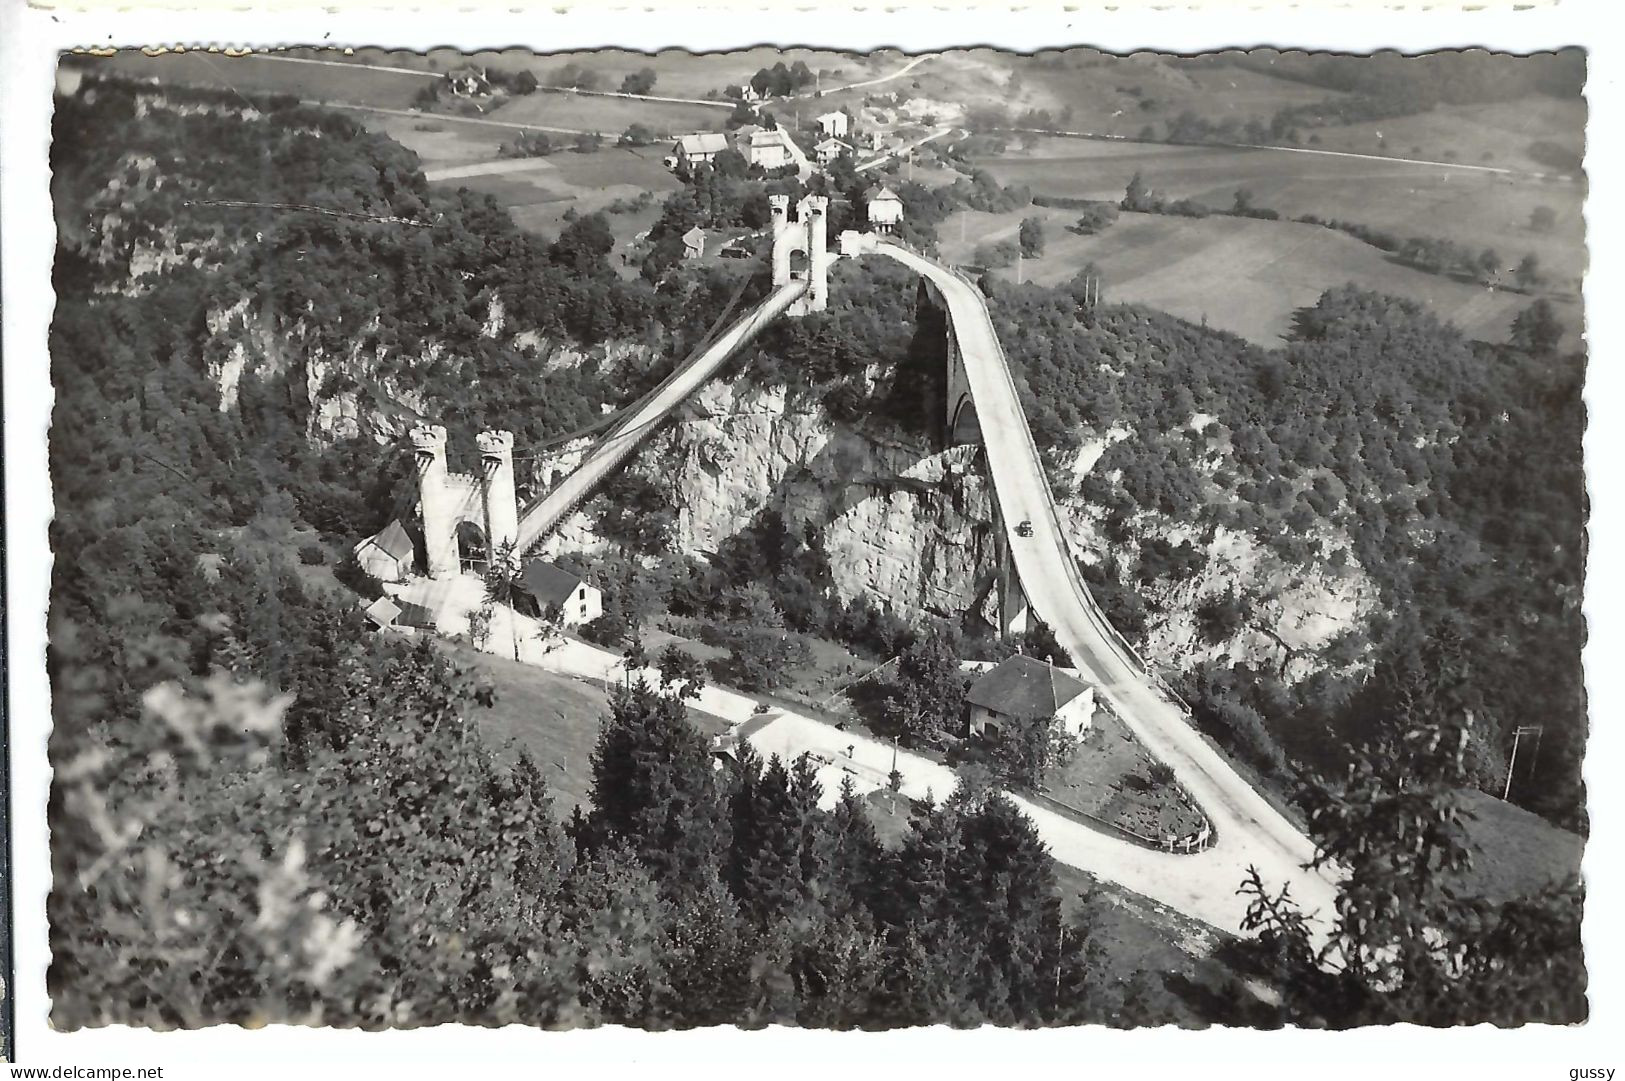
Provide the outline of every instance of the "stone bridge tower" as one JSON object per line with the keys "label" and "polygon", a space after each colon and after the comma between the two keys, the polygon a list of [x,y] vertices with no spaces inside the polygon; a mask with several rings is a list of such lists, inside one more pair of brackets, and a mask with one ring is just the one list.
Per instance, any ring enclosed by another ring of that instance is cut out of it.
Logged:
{"label": "stone bridge tower", "polygon": [[828,268],[831,258],[827,245],[828,198],[810,194],[799,201],[795,220],[790,220],[788,195],[776,194],[770,197],[773,250],[772,263],[774,288],[781,287],[793,280],[809,281],[808,291],[785,311],[787,315],[797,317],[826,310],[828,293]]}
{"label": "stone bridge tower", "polygon": [[482,471],[477,475],[450,473],[446,457],[447,430],[442,425],[418,425],[410,434],[415,458],[428,573],[431,578],[449,578],[460,573],[461,555],[457,529],[465,522],[473,522],[483,530],[490,554],[517,540],[518,514],[512,455],[513,437],[509,431],[486,431],[478,437]]}

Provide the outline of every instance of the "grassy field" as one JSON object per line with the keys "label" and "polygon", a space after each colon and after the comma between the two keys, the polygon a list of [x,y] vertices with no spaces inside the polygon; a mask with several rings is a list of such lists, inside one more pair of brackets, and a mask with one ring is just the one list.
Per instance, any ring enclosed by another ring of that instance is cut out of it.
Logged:
{"label": "grassy field", "polygon": [[1093,53],[1096,62],[1054,68],[1022,57],[1015,60],[1024,89],[1018,97],[1021,107],[1044,108],[1056,113],[1070,105],[1073,111],[1072,129],[1133,137],[1147,124],[1158,125],[1185,112],[1216,122],[1230,117],[1244,123],[1255,117],[1266,124],[1278,108],[1335,100],[1343,94],[1243,68],[1193,63],[1181,57],[1146,54],[1115,58]]}
{"label": "grassy field", "polygon": [[1473,816],[1467,827],[1469,842],[1474,851],[1474,867],[1459,880],[1464,894],[1500,902],[1531,893],[1550,883],[1579,873],[1585,841],[1580,836],[1558,828],[1535,815],[1480,791],[1463,791],[1462,804]]}
{"label": "grassy field", "polygon": [[[476,711],[475,720],[486,743],[501,753],[517,753],[518,747],[528,750],[545,776],[554,799],[554,812],[564,819],[577,804],[588,805],[591,785],[590,756],[608,708],[607,694],[599,687],[467,647],[448,644],[446,648],[459,660],[472,666],[496,687],[496,699],[492,708]],[[727,731],[726,721],[690,708],[689,719],[697,730],[708,736]]]}
{"label": "grassy field", "polygon": [[307,100],[338,102],[385,108],[406,108],[427,80],[413,75],[319,65],[290,63],[193,51],[150,57],[138,50],[122,50],[114,56],[98,61],[123,78],[156,79],[167,84],[235,90],[243,94],[288,94]]}
{"label": "grassy field", "polygon": [[727,113],[701,105],[643,101],[621,98],[561,93],[539,92],[509,99],[487,114],[489,119],[567,129],[600,132],[612,139],[636,122],[648,127],[662,138],[698,131],[720,131]]}
{"label": "grassy field", "polygon": [[[1494,248],[1511,266],[1526,252],[1534,252],[1563,288],[1575,286],[1585,266],[1581,184],[1508,177],[1447,168],[1286,152],[1045,138],[1030,152],[1016,151],[977,163],[1003,182],[1024,184],[1041,194],[1117,200],[1136,171],[1154,189],[1170,198],[1191,198],[1218,208],[1229,208],[1239,187],[1251,190],[1254,204],[1291,216],[1310,213],[1387,230],[1402,236],[1422,235],[1450,239],[1475,249]],[[1529,229],[1530,212],[1543,204],[1556,212],[1557,226],[1547,234]]]}
{"label": "grassy field", "polygon": [[1176,784],[1157,785],[1149,775],[1153,759],[1130,736],[1124,723],[1107,709],[1096,710],[1093,726],[1066,765],[1045,774],[1045,791],[1051,797],[1094,816],[1113,822],[1146,837],[1185,836],[1199,829],[1204,819]]}
{"label": "grassy field", "polygon": [[1536,141],[1551,141],[1578,155],[1584,150],[1585,103],[1581,100],[1533,97],[1507,102],[1457,106],[1444,104],[1422,113],[1372,122],[1307,129],[1302,134],[1306,140],[1312,135],[1320,140],[1315,145],[1326,149],[1385,154],[1488,165],[1534,172],[1553,172],[1553,166],[1529,156],[1528,147]]}
{"label": "grassy field", "polygon": [[[1247,338],[1261,345],[1278,345],[1294,309],[1314,303],[1325,289],[1347,283],[1413,298],[1475,338],[1504,341],[1514,316],[1531,302],[1529,297],[1508,291],[1496,291],[1399,265],[1378,250],[1348,235],[1315,226],[1219,216],[1199,219],[1124,213],[1116,224],[1096,236],[1080,236],[1067,230],[1077,213],[1040,207],[997,215],[965,211],[949,219],[940,229],[940,246],[947,259],[968,262],[977,243],[1014,239],[1021,219],[1036,212],[1045,219],[1047,240],[1044,257],[1022,261],[1022,279],[1043,284],[1063,283],[1091,260],[1102,269],[1106,302],[1140,303]],[[1559,312],[1572,329],[1579,326],[1574,304],[1559,303]],[[997,273],[1014,281],[1018,271],[1014,265]]]}

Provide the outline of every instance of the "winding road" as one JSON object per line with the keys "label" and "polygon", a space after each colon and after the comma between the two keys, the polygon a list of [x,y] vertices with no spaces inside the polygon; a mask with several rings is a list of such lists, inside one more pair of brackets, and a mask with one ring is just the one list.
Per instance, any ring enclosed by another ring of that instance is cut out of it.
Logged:
{"label": "winding road", "polygon": [[[1233,892],[1253,865],[1273,888],[1286,883],[1305,910],[1330,914],[1336,891],[1328,877],[1304,870],[1314,845],[1250,785],[1199,734],[1181,706],[1162,690],[1109,625],[1081,578],[1064,533],[1009,368],[980,292],[972,284],[936,263],[894,245],[878,244],[875,252],[900,262],[932,281],[946,302],[981,426],[987,462],[1017,573],[1032,607],[1149,752],[1168,766],[1213,822],[1218,842],[1200,854],[1174,856],[1089,840],[1091,870],[1218,925],[1228,917],[1227,930],[1235,930],[1246,904]],[[1058,858],[1073,864],[1049,830],[1045,832]],[[1032,536],[1017,535],[1016,523],[1031,521]]]}

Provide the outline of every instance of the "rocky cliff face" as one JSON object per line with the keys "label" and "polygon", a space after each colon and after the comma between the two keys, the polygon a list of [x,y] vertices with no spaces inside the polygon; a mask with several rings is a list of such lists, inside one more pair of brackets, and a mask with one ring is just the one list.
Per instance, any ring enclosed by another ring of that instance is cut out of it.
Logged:
{"label": "rocky cliff face", "polygon": [[[847,600],[865,594],[882,606],[909,616],[932,614],[956,618],[977,605],[991,582],[995,559],[991,494],[977,463],[977,448],[966,446],[940,450],[893,433],[857,429],[789,406],[783,390],[763,391],[732,384],[712,384],[628,464],[665,490],[677,514],[677,544],[685,551],[706,555],[768,507],[779,511],[794,530],[809,524],[819,529],[830,556],[837,589]],[[590,507],[573,515],[546,543],[549,551],[592,548],[600,543],[590,528]]]}
{"label": "rocky cliff face", "polygon": [[[627,465],[663,489],[676,513],[675,544],[685,552],[705,556],[769,507],[781,513],[792,528],[816,527],[829,553],[837,590],[845,600],[863,596],[909,619],[931,614],[956,620],[975,610],[989,616],[997,555],[993,498],[976,446],[938,449],[932,442],[890,430],[845,424],[787,402],[785,392],[714,382],[683,408]],[[1249,536],[1221,529],[1204,543],[1192,526],[1145,513],[1130,523],[1128,546],[1153,535],[1198,544],[1209,553],[1204,572],[1183,582],[1135,583],[1150,608],[1142,652],[1152,664],[1180,669],[1208,659],[1270,664],[1292,682],[1327,667],[1359,666],[1361,657],[1331,660],[1329,647],[1348,630],[1363,628],[1377,604],[1376,589],[1356,565],[1334,574],[1290,565]],[[362,434],[388,444],[430,410],[409,384],[414,367],[437,359],[432,351],[381,374],[383,356],[356,350],[334,357],[308,346],[300,328],[269,328],[245,304],[215,314],[210,322],[221,343],[212,366],[224,410],[234,407],[241,380],[302,365],[309,404],[308,437],[317,443]],[[514,344],[547,366],[644,364],[637,347],[614,346],[587,354],[513,330],[495,305],[486,323],[487,334],[514,333]],[[1076,557],[1096,564],[1108,553],[1103,510],[1075,496],[1062,499],[1060,509]],[[1255,599],[1248,627],[1218,643],[1206,638],[1195,614],[1203,602],[1234,591]],[[543,545],[547,554],[600,548],[591,502],[564,521]],[[522,483],[535,495],[573,468],[588,445],[584,441],[528,463]],[[1074,480],[1091,469],[1105,444],[1136,436],[1116,430],[1085,446],[1069,466]]]}
{"label": "rocky cliff face", "polygon": [[[985,608],[996,565],[993,497],[975,446],[937,450],[924,441],[833,422],[820,412],[802,412],[787,405],[784,393],[713,383],[627,466],[663,488],[677,513],[676,544],[688,553],[707,554],[766,508],[777,509],[794,529],[810,524],[821,530],[842,598],[865,596],[904,616],[937,615],[954,619]],[[1143,652],[1156,665],[1182,669],[1206,659],[1269,664],[1293,682],[1329,666],[1347,668],[1364,663],[1358,656],[1332,662],[1327,649],[1343,632],[1362,627],[1377,605],[1376,588],[1355,565],[1334,574],[1290,565],[1248,536],[1221,528],[1207,545],[1208,563],[1202,574],[1178,584],[1158,580],[1139,586],[1151,609]],[[1101,509],[1073,496],[1059,506],[1075,556],[1089,564],[1103,559],[1107,547]],[[1234,591],[1255,598],[1248,628],[1218,643],[1207,640],[1194,613],[1203,603]],[[589,506],[567,520],[546,544],[549,553],[597,548]],[[1145,514],[1131,523],[1131,540],[1152,536],[1201,543],[1191,526]],[[1090,468],[1100,449],[1089,445],[1073,463],[1075,473]]]}

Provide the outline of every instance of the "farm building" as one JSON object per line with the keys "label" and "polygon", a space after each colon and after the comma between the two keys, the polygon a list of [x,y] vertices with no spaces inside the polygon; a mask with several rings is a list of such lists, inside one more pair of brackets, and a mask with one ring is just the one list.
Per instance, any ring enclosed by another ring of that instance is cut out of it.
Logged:
{"label": "farm building", "polygon": [[903,205],[899,196],[884,186],[873,186],[864,193],[868,219],[871,225],[879,230],[889,232],[903,219]]}
{"label": "farm building", "polygon": [[718,153],[728,148],[728,139],[723,133],[696,133],[679,137],[674,144],[672,157],[675,165],[685,168],[712,162]]}
{"label": "farm building", "polygon": [[822,134],[828,137],[837,139],[846,137],[849,130],[849,119],[845,112],[835,111],[817,116],[816,121]]}
{"label": "farm building", "polygon": [[517,586],[521,596],[520,608],[530,609],[530,614],[541,615],[556,607],[562,625],[571,626],[589,622],[602,614],[602,596],[600,591],[575,574],[546,561],[532,559],[523,566]]}
{"label": "farm building", "polygon": [[756,131],[750,135],[746,156],[748,164],[760,166],[765,169],[776,169],[791,164],[793,160],[784,134],[776,130]]}
{"label": "farm building", "polygon": [[684,247],[684,259],[698,258],[704,254],[706,235],[705,230],[699,226],[695,226],[681,236]]}
{"label": "farm building", "polygon": [[393,521],[381,532],[360,542],[353,550],[358,564],[371,577],[384,582],[399,582],[410,576],[415,566],[415,547],[413,539],[398,519]]}
{"label": "farm building", "polygon": [[826,165],[832,162],[842,155],[850,153],[851,147],[840,139],[828,138],[817,144],[814,149],[816,159],[821,165]]}
{"label": "farm building", "polygon": [[966,727],[969,735],[994,735],[1011,724],[1026,724],[1057,719],[1069,734],[1079,736],[1091,726],[1095,704],[1094,688],[1051,664],[1023,655],[1016,655],[1005,660],[981,676],[966,693],[967,710]]}

